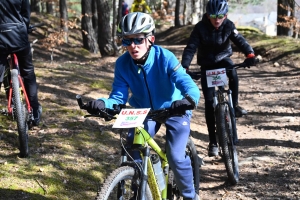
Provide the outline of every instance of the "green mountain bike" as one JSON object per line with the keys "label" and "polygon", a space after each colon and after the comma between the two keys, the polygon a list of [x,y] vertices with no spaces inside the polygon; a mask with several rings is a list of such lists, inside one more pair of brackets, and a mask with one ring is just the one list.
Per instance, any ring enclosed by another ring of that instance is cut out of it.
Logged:
{"label": "green mountain bike", "polygon": [[[110,173],[99,190],[95,199],[98,200],[133,200],[133,195],[137,195],[134,199],[141,200],[164,200],[168,199],[171,200],[180,199],[180,193],[177,187],[172,170],[169,166],[166,154],[159,146],[146,130],[140,125],[134,128],[135,130],[133,145],[127,145],[126,140],[126,133],[121,133],[121,163],[119,167]],[[199,186],[200,176],[198,155],[193,141],[189,138],[186,148],[186,155],[190,157],[193,171],[193,181],[196,193],[199,194]],[[117,106],[113,109],[105,109],[100,112],[99,115],[87,115],[84,117],[100,117],[108,121],[117,118],[114,116],[121,112],[122,106]],[[147,117],[157,121],[161,122],[171,116],[168,109],[161,109],[163,110],[149,111]],[[142,157],[142,162],[135,162],[129,153],[134,149],[139,151]],[[76,96],[80,109],[86,108],[81,99],[80,94]]]}

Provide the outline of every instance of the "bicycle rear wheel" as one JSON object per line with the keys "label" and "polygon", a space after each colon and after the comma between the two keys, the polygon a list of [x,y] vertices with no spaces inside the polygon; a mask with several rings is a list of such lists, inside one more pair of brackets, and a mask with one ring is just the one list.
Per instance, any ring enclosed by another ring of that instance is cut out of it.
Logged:
{"label": "bicycle rear wheel", "polygon": [[[113,171],[107,178],[103,184],[102,188],[98,192],[96,197],[95,200],[120,200],[118,199],[127,200],[135,200],[133,188],[137,188],[135,189],[138,190],[138,186],[140,182],[138,173],[133,167],[127,166],[122,166]],[[145,194],[146,200],[152,200],[152,194],[150,190],[149,186],[147,183]]]}
{"label": "bicycle rear wheel", "polygon": [[230,183],[234,185],[238,183],[239,177],[238,157],[237,155],[236,146],[234,145],[233,136],[232,118],[231,117],[229,108],[227,104],[218,104],[216,110],[216,126],[219,142],[220,147],[221,145],[221,154],[224,160],[228,178]]}
{"label": "bicycle rear wheel", "polygon": [[[199,162],[198,154],[194,144],[191,138],[189,138],[187,143],[186,150],[186,155],[190,157],[193,171],[193,180],[195,191],[196,194],[200,194],[199,193],[200,173],[199,168],[200,165]],[[180,192],[176,184],[176,183],[173,171],[170,169],[169,173],[168,186],[167,191],[167,195],[169,200],[175,200],[180,199]]]}
{"label": "bicycle rear wheel", "polygon": [[26,112],[25,105],[23,102],[22,97],[20,93],[20,85],[18,77],[18,70],[14,69],[11,72],[12,85],[13,93],[13,115],[17,122],[18,133],[19,143],[20,156],[21,158],[28,157],[29,153],[28,144],[28,133],[27,116]]}

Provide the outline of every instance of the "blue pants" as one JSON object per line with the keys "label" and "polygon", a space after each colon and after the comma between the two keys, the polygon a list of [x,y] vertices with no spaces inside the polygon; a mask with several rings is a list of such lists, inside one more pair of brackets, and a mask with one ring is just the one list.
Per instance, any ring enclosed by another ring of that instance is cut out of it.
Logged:
{"label": "blue pants", "polygon": [[[193,175],[190,157],[186,156],[185,152],[186,146],[190,133],[190,118],[187,114],[183,116],[177,116],[171,117],[165,122],[166,128],[166,152],[168,161],[171,168],[174,173],[177,185],[183,197],[188,198],[192,198],[195,196],[195,192],[193,182]],[[146,119],[144,123],[144,128],[149,132],[152,138],[157,133],[161,125],[161,124],[151,120]],[[134,134],[134,129],[130,129],[127,140],[132,145]],[[136,152],[132,155],[135,160],[140,160],[139,152]]]}

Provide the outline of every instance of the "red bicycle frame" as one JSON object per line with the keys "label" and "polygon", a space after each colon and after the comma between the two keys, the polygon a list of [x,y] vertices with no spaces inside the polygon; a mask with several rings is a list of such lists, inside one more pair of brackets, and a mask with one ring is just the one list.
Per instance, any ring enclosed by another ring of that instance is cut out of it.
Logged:
{"label": "red bicycle frame", "polygon": [[[28,112],[31,113],[31,108],[27,93],[26,92],[24,84],[21,75],[20,77],[19,65],[18,60],[16,54],[12,53],[11,55],[10,53],[10,70],[15,69],[19,70],[18,71],[18,79],[23,91],[23,95],[24,95],[27,107]],[[8,99],[8,106],[7,104],[8,110],[8,114],[11,115],[12,115],[12,109],[11,105],[12,101],[12,79],[10,79],[10,85]]]}

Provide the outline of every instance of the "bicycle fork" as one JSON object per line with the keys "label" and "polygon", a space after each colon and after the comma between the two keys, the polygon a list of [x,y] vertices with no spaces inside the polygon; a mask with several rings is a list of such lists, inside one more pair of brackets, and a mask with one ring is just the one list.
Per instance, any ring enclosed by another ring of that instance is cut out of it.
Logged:
{"label": "bicycle fork", "polygon": [[[229,110],[228,111],[230,114],[231,118],[235,118],[235,113],[232,100],[232,91],[230,89],[222,91],[227,93]],[[223,95],[217,93],[221,91],[215,91],[213,95],[213,106],[215,110],[217,105],[218,105],[219,101],[221,102],[224,101],[222,98],[226,99],[225,98]],[[233,130],[234,123],[233,125],[232,122],[233,119],[229,120],[226,116],[226,122],[231,124],[229,124],[229,127],[231,127],[233,135],[232,134],[234,144],[236,144],[238,140],[238,138],[237,134],[236,129]],[[226,100],[225,101],[226,103]]]}

